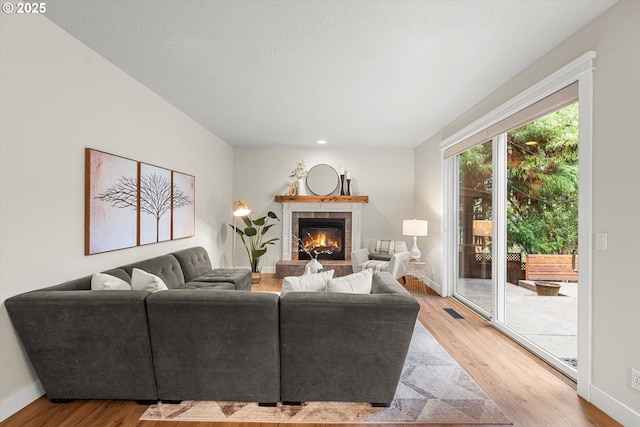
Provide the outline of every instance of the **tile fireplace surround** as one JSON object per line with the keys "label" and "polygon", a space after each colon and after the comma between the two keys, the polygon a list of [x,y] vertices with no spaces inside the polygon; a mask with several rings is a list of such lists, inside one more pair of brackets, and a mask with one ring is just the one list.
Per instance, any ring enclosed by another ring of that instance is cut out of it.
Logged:
{"label": "tile fireplace surround", "polygon": [[298,235],[298,219],[303,218],[345,218],[345,261],[333,261],[325,260],[321,262],[328,264],[327,269],[334,268],[341,270],[343,274],[351,271],[351,251],[361,247],[361,218],[362,204],[368,202],[368,196],[276,196],[276,201],[282,203],[282,259],[276,263],[276,277],[283,277],[287,275],[301,275],[308,260],[298,260],[298,253],[292,239],[292,235]]}

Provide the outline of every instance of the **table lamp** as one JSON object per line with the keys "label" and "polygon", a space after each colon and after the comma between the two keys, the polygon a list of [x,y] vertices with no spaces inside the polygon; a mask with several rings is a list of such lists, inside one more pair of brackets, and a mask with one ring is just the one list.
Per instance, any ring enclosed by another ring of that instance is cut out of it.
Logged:
{"label": "table lamp", "polygon": [[412,261],[419,261],[421,257],[421,253],[417,245],[417,236],[428,236],[428,221],[424,220],[419,220],[415,219],[413,220],[403,220],[403,235],[409,236],[413,236],[413,246],[410,252]]}

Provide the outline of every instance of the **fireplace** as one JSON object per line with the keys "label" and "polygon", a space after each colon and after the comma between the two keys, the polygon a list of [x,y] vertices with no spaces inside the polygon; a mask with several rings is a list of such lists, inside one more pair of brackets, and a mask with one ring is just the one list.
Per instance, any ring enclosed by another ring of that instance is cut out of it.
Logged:
{"label": "fireplace", "polygon": [[[319,253],[318,259],[345,260],[345,218],[299,218],[298,225],[298,236],[300,239],[299,247],[309,252],[315,251]],[[310,256],[304,251],[299,251],[298,255],[298,259],[310,259]]]}
{"label": "fireplace", "polygon": [[305,254],[298,251],[298,245],[292,237],[300,235],[299,220],[324,218],[329,219],[344,219],[344,227],[343,258],[339,260],[335,259],[324,259],[323,265],[326,270],[334,270],[335,277],[343,276],[352,273],[351,252],[361,248],[361,216],[363,204],[368,203],[368,197],[362,195],[357,201],[342,201],[338,198],[347,196],[331,196],[326,199],[310,196],[303,196],[295,200],[289,200],[290,196],[276,196],[276,202],[282,202],[282,259],[276,262],[275,271],[277,279],[289,276],[299,276],[304,273],[305,265],[310,261],[302,258]]}

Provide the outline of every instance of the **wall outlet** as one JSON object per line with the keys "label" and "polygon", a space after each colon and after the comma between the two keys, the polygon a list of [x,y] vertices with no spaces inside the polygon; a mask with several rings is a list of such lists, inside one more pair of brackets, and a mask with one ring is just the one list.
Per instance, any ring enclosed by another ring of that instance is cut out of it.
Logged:
{"label": "wall outlet", "polygon": [[631,371],[631,386],[636,389],[640,391],[640,371],[637,370],[632,368]]}

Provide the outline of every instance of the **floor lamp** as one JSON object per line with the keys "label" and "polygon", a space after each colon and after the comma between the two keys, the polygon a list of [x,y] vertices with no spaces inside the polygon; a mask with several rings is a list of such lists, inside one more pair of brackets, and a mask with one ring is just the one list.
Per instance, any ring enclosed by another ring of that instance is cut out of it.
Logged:
{"label": "floor lamp", "polygon": [[417,245],[417,236],[428,236],[428,221],[424,220],[415,220],[403,220],[403,235],[413,236],[413,246],[410,252],[412,261],[419,261],[421,257],[421,253]]}
{"label": "floor lamp", "polygon": [[237,267],[236,266],[236,250],[237,228],[237,218],[246,216],[250,214],[251,210],[245,202],[239,200],[234,202],[233,206],[234,226],[233,254],[233,268]]}

